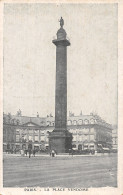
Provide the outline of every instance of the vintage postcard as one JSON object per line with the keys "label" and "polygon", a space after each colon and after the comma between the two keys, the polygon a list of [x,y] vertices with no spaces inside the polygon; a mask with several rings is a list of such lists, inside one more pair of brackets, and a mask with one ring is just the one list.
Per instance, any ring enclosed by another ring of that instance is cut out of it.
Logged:
{"label": "vintage postcard", "polygon": [[0,57],[1,61],[0,66],[1,81],[0,85],[1,105],[1,117],[0,121],[1,129],[1,146],[0,150],[1,154],[0,169],[1,171],[0,194],[4,195],[25,194],[56,194],[60,193],[81,194],[108,194],[123,195],[123,135],[122,131],[123,127],[123,90],[122,86],[123,76],[123,66],[122,62],[123,40],[122,36],[123,28],[123,1],[52,1],[48,2],[36,1],[0,1],[0,7],[1,13],[0,17],[1,21],[0,26]]}

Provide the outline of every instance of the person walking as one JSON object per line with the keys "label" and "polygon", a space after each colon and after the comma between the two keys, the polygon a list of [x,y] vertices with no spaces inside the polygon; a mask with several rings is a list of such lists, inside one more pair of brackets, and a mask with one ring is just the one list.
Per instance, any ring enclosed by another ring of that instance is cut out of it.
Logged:
{"label": "person walking", "polygon": [[35,157],[36,150],[34,148],[33,151],[33,156]]}
{"label": "person walking", "polygon": [[24,156],[24,150],[22,149],[20,150],[21,156]]}
{"label": "person walking", "polygon": [[27,157],[27,149],[25,149],[25,154]]}
{"label": "person walking", "polygon": [[31,148],[29,148],[29,159],[31,156]]}
{"label": "person walking", "polygon": [[53,149],[51,153],[53,158],[54,156],[55,158],[55,151]]}
{"label": "person walking", "polygon": [[30,142],[28,146],[29,158],[31,157],[32,145]]}

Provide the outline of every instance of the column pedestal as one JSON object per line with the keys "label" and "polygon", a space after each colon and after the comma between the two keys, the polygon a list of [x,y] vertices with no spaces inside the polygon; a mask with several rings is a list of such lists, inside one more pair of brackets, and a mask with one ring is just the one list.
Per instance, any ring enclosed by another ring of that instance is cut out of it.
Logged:
{"label": "column pedestal", "polygon": [[55,130],[49,134],[49,142],[50,150],[55,150],[58,154],[61,153],[66,153],[70,151],[68,150],[72,148],[72,143],[71,145],[72,141],[72,134],[67,131],[68,130],[62,131],[58,131],[60,130],[56,131]]}

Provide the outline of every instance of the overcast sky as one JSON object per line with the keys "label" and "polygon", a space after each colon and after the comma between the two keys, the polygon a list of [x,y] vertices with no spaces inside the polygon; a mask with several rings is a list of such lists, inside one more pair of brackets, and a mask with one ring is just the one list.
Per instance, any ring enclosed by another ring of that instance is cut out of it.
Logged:
{"label": "overcast sky", "polygon": [[75,115],[79,115],[82,109],[83,114],[90,114],[90,112],[95,112],[108,122],[113,124],[117,124],[117,4],[37,4],[9,4],[5,4],[4,11],[4,113],[12,112],[10,113],[15,114],[20,107],[23,115],[36,116],[37,110],[42,118],[51,112],[54,116],[55,108],[55,80],[56,58],[56,50],[55,46],[52,42],[53,38],[56,34],[60,26],[58,21],[62,15],[65,24],[64,27],[72,45],[67,48],[68,52],[67,57],[68,76],[67,80],[68,94],[68,110],[73,111]]}

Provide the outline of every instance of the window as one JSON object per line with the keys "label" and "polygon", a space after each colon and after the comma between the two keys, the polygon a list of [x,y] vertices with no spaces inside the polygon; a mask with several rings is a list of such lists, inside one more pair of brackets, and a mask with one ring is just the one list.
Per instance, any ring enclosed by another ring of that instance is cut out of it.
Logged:
{"label": "window", "polygon": [[85,128],[81,131],[85,134],[89,133],[89,129],[87,128]]}
{"label": "window", "polygon": [[47,121],[47,125],[50,126],[51,124],[51,122],[49,121]]}
{"label": "window", "polygon": [[49,140],[48,136],[47,138],[46,136],[46,142],[50,141]]}
{"label": "window", "polygon": [[39,136],[35,136],[34,140],[35,138],[35,141],[39,141]]}
{"label": "window", "polygon": [[42,135],[40,138],[41,141],[45,141],[45,136]]}
{"label": "window", "polygon": [[41,130],[40,133],[41,134],[43,135],[44,134],[44,130]]}
{"label": "window", "polygon": [[72,121],[70,120],[68,120],[67,124],[70,125],[72,124]]}
{"label": "window", "polygon": [[16,145],[16,149],[20,149],[20,145]]}
{"label": "window", "polygon": [[90,149],[94,149],[94,145],[91,144],[90,147]]}
{"label": "window", "polygon": [[82,141],[82,137],[81,134],[78,138],[78,141]]}
{"label": "window", "polygon": [[80,125],[84,122],[81,120],[82,119],[78,120],[78,124]]}
{"label": "window", "polygon": [[72,144],[72,148],[76,148],[76,147],[75,143],[73,146]]}
{"label": "window", "polygon": [[84,149],[88,149],[88,144],[84,144]]}
{"label": "window", "polygon": [[82,130],[83,133],[86,133],[86,129],[84,127]]}
{"label": "window", "polygon": [[89,133],[89,129],[87,127],[86,129],[86,133]]}
{"label": "window", "polygon": [[39,133],[39,130],[34,130],[34,133],[37,134]]}
{"label": "window", "polygon": [[34,130],[29,130],[29,134],[30,132],[32,135],[33,131]]}
{"label": "window", "polygon": [[89,140],[89,135],[84,135],[84,140]]}
{"label": "window", "polygon": [[24,139],[27,140],[27,135],[24,135]]}
{"label": "window", "polygon": [[93,133],[94,133],[94,128],[90,128],[90,132]]}
{"label": "window", "polygon": [[20,136],[18,135],[16,135],[16,142],[19,142]]}
{"label": "window", "polygon": [[90,135],[90,140],[94,140],[94,135]]}
{"label": "window", "polygon": [[90,122],[92,124],[96,123],[95,122],[94,119],[91,119]]}
{"label": "window", "polygon": [[82,150],[82,145],[80,143],[78,146],[78,150]]}
{"label": "window", "polygon": [[20,129],[16,129],[16,132],[19,133],[20,131]]}
{"label": "window", "polygon": [[85,124],[89,124],[89,122],[86,118],[84,121]]}
{"label": "window", "polygon": [[76,136],[73,136],[73,141],[76,141]]}
{"label": "window", "polygon": [[27,134],[28,133],[28,129],[24,129],[24,134]]}
{"label": "window", "polygon": [[77,125],[77,121],[75,119],[73,122],[74,125]]}
{"label": "window", "polygon": [[72,133],[75,135],[77,134],[77,132],[75,128]]}
{"label": "window", "polygon": [[33,139],[31,135],[29,135],[29,140],[32,141]]}
{"label": "window", "polygon": [[21,131],[22,134],[25,134],[26,132],[25,128],[24,130],[23,128]]}
{"label": "window", "polygon": [[71,129],[69,129],[69,132],[73,133],[73,130]]}

